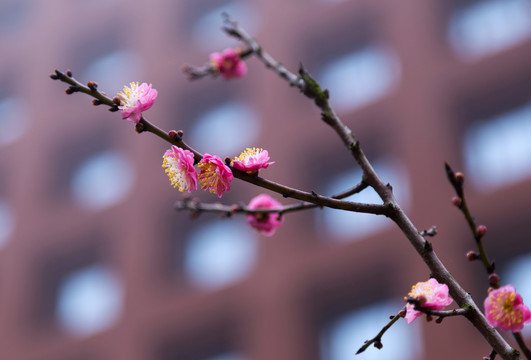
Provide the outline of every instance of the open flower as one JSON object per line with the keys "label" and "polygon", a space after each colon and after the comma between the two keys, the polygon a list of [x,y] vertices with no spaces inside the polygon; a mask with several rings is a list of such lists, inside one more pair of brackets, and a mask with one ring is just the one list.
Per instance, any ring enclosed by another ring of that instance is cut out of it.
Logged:
{"label": "open flower", "polygon": [[215,52],[210,55],[210,61],[213,67],[226,79],[241,77],[245,75],[247,71],[247,67],[244,61],[242,61],[238,53],[232,48],[229,48],[220,53]]}
{"label": "open flower", "polygon": [[232,165],[235,169],[249,173],[255,173],[262,168],[266,168],[270,165],[275,163],[267,161],[271,158],[268,155],[268,151],[260,148],[248,148],[232,161]]}
{"label": "open flower", "polygon": [[490,325],[506,331],[518,332],[522,330],[524,325],[531,322],[531,313],[528,307],[524,305],[521,295],[516,292],[514,286],[510,285],[506,285],[497,289],[490,291],[484,302],[485,314]]}
{"label": "open flower", "polygon": [[[444,307],[452,303],[453,300],[448,296],[448,285],[438,283],[436,279],[431,278],[425,282],[419,282],[413,286],[411,291],[409,292],[408,297],[418,299],[422,307],[427,309],[439,311],[444,309]],[[422,314],[422,312],[414,309],[414,305],[409,303],[407,306],[406,317],[407,323],[410,323]]]}
{"label": "open flower", "polygon": [[171,183],[176,189],[178,187],[180,192],[195,190],[197,190],[198,175],[194,167],[194,156],[192,152],[180,148],[172,144],[171,149],[167,150],[163,156],[163,162],[162,166],[166,168],[165,171],[168,175]]}
{"label": "open flower", "polygon": [[151,108],[158,94],[157,90],[152,88],[152,84],[148,85],[145,82],[138,86],[138,82],[131,82],[129,87],[124,86],[124,90],[117,95],[122,98],[121,105],[118,107],[123,119],[134,122],[135,124],[139,122],[142,116],[141,113]]}
{"label": "open flower", "polygon": [[205,153],[198,165],[200,169],[199,177],[199,181],[203,189],[207,189],[212,193],[216,193],[220,199],[223,193],[230,190],[230,183],[233,179],[233,175],[229,167],[225,165],[221,159],[217,156]]}
{"label": "open flower", "polygon": [[[273,212],[271,213],[258,213],[248,214],[246,217],[247,222],[254,228],[266,236],[271,236],[275,233],[276,229],[282,225],[284,218],[282,217],[279,218],[279,213]],[[280,208],[282,207],[281,203],[275,200],[266,194],[260,194],[252,199],[248,205],[248,208],[254,210],[262,209],[266,210]]]}

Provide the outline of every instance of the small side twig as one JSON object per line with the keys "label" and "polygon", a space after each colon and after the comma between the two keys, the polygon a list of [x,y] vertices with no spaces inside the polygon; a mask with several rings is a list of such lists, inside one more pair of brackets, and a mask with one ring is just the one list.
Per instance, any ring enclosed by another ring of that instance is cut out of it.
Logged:
{"label": "small side twig", "polygon": [[431,228],[421,231],[420,234],[423,237],[430,236],[428,237],[433,237],[437,235],[437,230],[436,226],[432,226]]}
{"label": "small side twig", "polygon": [[407,302],[414,305],[414,309],[423,313],[427,315],[427,320],[431,322],[433,316],[439,317],[436,320],[437,323],[441,323],[444,318],[448,317],[459,316],[463,316],[467,314],[470,310],[469,308],[460,308],[452,310],[433,310],[422,306],[422,300],[417,298],[411,297],[407,297]]}
{"label": "small side twig", "polygon": [[383,346],[381,340],[386,331],[400,319],[404,317],[406,313],[406,309],[405,306],[402,310],[395,315],[390,317],[390,320],[374,338],[365,341],[364,345],[359,348],[355,355],[357,355],[363,352],[373,343],[376,348],[381,349]]}

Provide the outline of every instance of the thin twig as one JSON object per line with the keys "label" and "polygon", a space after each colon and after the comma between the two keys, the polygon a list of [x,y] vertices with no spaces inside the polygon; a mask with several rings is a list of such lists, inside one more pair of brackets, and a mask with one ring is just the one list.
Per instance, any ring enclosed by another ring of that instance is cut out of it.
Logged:
{"label": "thin twig", "polygon": [[388,324],[386,324],[378,334],[373,338],[369,340],[366,340],[363,346],[359,348],[355,355],[357,355],[365,351],[370,345],[374,343],[374,346],[380,350],[383,346],[381,339],[386,331],[399,320],[399,319],[404,317],[406,312],[406,308],[404,307],[400,312],[395,315],[391,317],[391,319]]}
{"label": "thin twig", "polygon": [[431,228],[421,231],[420,234],[423,237],[430,236],[428,237],[433,237],[437,235],[437,230],[436,226],[432,226]]}
{"label": "thin twig", "polygon": [[[208,62],[203,65],[199,66],[194,66],[186,64],[182,66],[181,70],[187,75],[189,80],[197,80],[207,76],[217,77],[219,74],[218,70],[215,68],[211,62]],[[250,49],[244,50],[236,49],[241,59],[244,59],[250,56],[254,52]]]}
{"label": "thin twig", "polygon": [[[493,274],[495,270],[495,264],[489,260],[482,240],[486,232],[480,230],[475,221],[475,219],[472,215],[467,204],[464,192],[464,174],[454,172],[448,163],[445,163],[445,168],[447,176],[457,195],[457,197],[453,199],[453,202],[463,214],[472,233],[479,251],[479,256],[488,275]],[[496,288],[500,286],[496,284],[491,284]]]}
{"label": "thin twig", "polygon": [[[176,210],[187,210],[196,213],[206,212],[219,213],[230,216],[237,213],[251,214],[262,213],[260,214],[277,213],[280,215],[287,213],[310,209],[317,207],[320,205],[304,202],[297,204],[286,205],[275,209],[253,209],[241,204],[225,205],[218,202],[216,203],[206,203],[193,199],[188,198],[177,202],[173,205]],[[341,193],[335,195],[330,198],[340,200],[360,192],[369,186],[362,180],[359,184]]]}
{"label": "thin twig", "polygon": [[514,332],[513,335],[519,346],[521,350],[524,354],[527,360],[531,359],[531,351],[527,346],[522,336],[521,332]]}

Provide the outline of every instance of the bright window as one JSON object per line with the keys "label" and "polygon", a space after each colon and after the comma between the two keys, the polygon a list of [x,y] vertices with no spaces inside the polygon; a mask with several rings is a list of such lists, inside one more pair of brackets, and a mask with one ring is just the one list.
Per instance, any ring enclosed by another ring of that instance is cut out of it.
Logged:
{"label": "bright window", "polygon": [[448,34],[449,42],[458,55],[469,60],[474,60],[490,54],[498,52],[521,42],[531,36],[531,2],[527,0],[484,0],[476,2],[469,6],[455,12],[449,21]]}
{"label": "bright window", "polygon": [[192,30],[193,39],[198,47],[206,51],[212,52],[213,49],[220,51],[227,47],[233,46],[239,43],[221,30],[223,22],[222,14],[227,13],[252,35],[256,33],[259,29],[261,20],[259,15],[251,3],[243,1],[228,2],[210,10],[201,15],[197,20]]}
{"label": "bright window", "polygon": [[375,46],[371,46],[356,51],[334,60],[327,64],[323,69],[320,78],[322,87],[329,89],[331,96],[331,101],[337,110],[341,111],[352,110],[381,98],[391,90],[398,82],[400,75],[400,68],[398,58],[388,49]]}
{"label": "bright window", "polygon": [[85,70],[83,74],[84,79],[98,82],[100,86],[100,90],[105,91],[111,98],[123,89],[123,87],[133,81],[138,81],[139,83],[146,82],[142,77],[142,64],[139,56],[128,51],[122,50],[117,50],[99,57],[92,62]]}
{"label": "bright window", "polygon": [[[322,228],[323,232],[334,235],[337,240],[353,240],[383,229],[392,224],[387,217],[368,214],[349,212],[333,209],[325,208],[321,211],[316,211],[316,221]],[[406,170],[397,163],[388,160],[386,161],[380,161],[373,164],[376,171],[384,182],[388,182],[392,185],[395,196],[403,208],[406,208],[409,202],[409,182]],[[355,169],[332,178],[326,185],[325,194],[332,195],[348,189],[359,183],[362,177],[362,173],[360,169]],[[355,202],[382,204],[382,202],[376,192],[372,188],[368,188],[361,192],[346,199]]]}
{"label": "bright window", "polygon": [[391,359],[396,360],[412,360],[419,359],[422,351],[422,341],[421,324],[407,324],[404,319],[399,319],[384,336],[382,340],[383,348],[379,350],[372,346],[359,355],[354,356],[355,352],[364,344],[365,340],[373,338],[389,321],[389,316],[395,314],[405,306],[403,302],[388,301],[374,304],[351,312],[341,317],[330,325],[323,333],[321,337],[321,360],[350,360],[354,359],[369,360]]}
{"label": "bright window", "polygon": [[6,202],[0,200],[0,249],[6,244],[14,229],[15,225],[15,219],[13,214]]}
{"label": "bright window", "polygon": [[29,116],[26,109],[29,107],[22,100],[12,97],[7,97],[0,100],[0,124],[0,128],[5,129],[0,132],[0,145],[8,145],[16,141],[21,138],[29,127]]}
{"label": "bright window", "polygon": [[245,277],[253,267],[257,252],[257,240],[256,235],[243,219],[213,221],[198,228],[188,237],[185,253],[185,271],[190,280],[199,287],[210,289],[221,287],[238,281]]}
{"label": "bright window", "polygon": [[466,175],[471,178],[477,188],[484,190],[489,190],[520,181],[531,176],[531,143],[528,138],[531,133],[531,103],[524,106],[494,117],[477,122],[468,129],[465,137],[463,147]]}
{"label": "bright window", "polygon": [[217,154],[223,158],[227,156],[233,157],[239,155],[245,148],[258,146],[253,142],[258,134],[260,125],[257,115],[251,108],[240,102],[229,102],[209,110],[199,116],[194,122],[189,135],[189,140],[190,144],[204,152],[212,154]]}
{"label": "bright window", "polygon": [[56,312],[58,320],[61,326],[70,333],[79,336],[84,336],[99,332],[108,328],[115,323],[122,311],[122,304],[123,292],[122,285],[111,271],[100,265],[94,265],[74,272],[68,275],[60,285],[58,293],[56,308]]}
{"label": "bright window", "polygon": [[133,168],[127,158],[115,151],[110,150],[95,155],[89,158],[80,164],[73,176],[71,180],[71,190],[75,198],[81,206],[93,210],[99,210],[113,205],[125,199],[127,195],[132,188],[134,183],[134,173]]}

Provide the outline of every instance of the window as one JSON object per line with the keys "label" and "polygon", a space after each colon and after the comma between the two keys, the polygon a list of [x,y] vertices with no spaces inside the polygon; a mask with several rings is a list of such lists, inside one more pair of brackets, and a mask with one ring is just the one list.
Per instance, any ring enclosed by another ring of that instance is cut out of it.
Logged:
{"label": "window", "polygon": [[0,145],[8,145],[16,141],[24,135],[29,126],[29,117],[26,109],[28,108],[24,102],[14,97],[7,97],[0,100],[0,114],[3,114],[0,118],[0,127],[7,130],[0,132]]}
{"label": "window", "polygon": [[257,115],[247,106],[238,102],[228,102],[204,113],[194,122],[190,134],[190,143],[201,151],[213,154],[217,154],[222,157],[229,156],[233,157],[239,155],[245,148],[257,146],[253,142],[258,134],[260,124]]}
{"label": "window", "polygon": [[448,29],[448,36],[450,44],[459,57],[469,60],[475,60],[489,54],[496,53],[521,42],[531,36],[531,2],[527,0],[483,0],[458,10],[450,18]]}
{"label": "window", "polygon": [[[345,240],[358,239],[364,236],[380,230],[392,223],[386,217],[369,214],[355,213],[325,208],[321,211],[316,211],[316,223],[321,226],[322,231],[333,235],[337,240]],[[390,160],[374,162],[373,165],[382,180],[391,184],[395,195],[403,208],[407,207],[409,200],[409,182],[406,171],[404,168]],[[362,173],[359,168],[332,178],[325,188],[325,194],[330,195],[343,191],[352,187],[361,181]],[[361,192],[346,199],[357,202],[370,203],[382,203],[376,192],[372,188],[368,188]]]}
{"label": "window", "polygon": [[[395,314],[403,308],[404,302],[387,301],[374,304],[346,314],[335,321],[324,331],[321,337],[321,360],[352,360],[355,352],[364,344],[365,340],[373,338],[389,321],[389,316]],[[361,354],[353,358],[363,360],[382,359],[405,360],[419,359],[422,351],[421,324],[406,324],[405,320],[401,319],[391,327],[383,338],[383,348],[379,350],[371,346]]]}
{"label": "window", "polygon": [[125,199],[127,195],[132,188],[134,183],[134,174],[132,166],[128,160],[121,154],[113,150],[109,150],[92,156],[81,163],[75,172],[71,180],[71,191],[81,206],[91,210],[99,210],[113,205]]}
{"label": "window", "polygon": [[142,64],[139,56],[131,52],[123,50],[117,50],[108,53],[97,58],[87,66],[83,74],[84,79],[98,82],[103,90],[112,97],[123,89],[123,87],[133,81],[143,82],[142,75]]}
{"label": "window", "polygon": [[257,242],[256,235],[243,219],[213,221],[198,228],[189,236],[186,247],[184,265],[185,273],[194,284],[200,287],[210,289],[221,287],[235,282],[242,279],[252,268],[257,254]]}
{"label": "window", "polygon": [[29,5],[27,1],[19,0],[8,0],[0,3],[0,30],[7,32],[21,26],[26,18],[29,11]]}
{"label": "window", "polygon": [[15,225],[15,219],[7,203],[1,200],[0,201],[0,249],[6,244],[14,229]]}
{"label": "window", "polygon": [[109,328],[117,319],[121,313],[123,293],[122,285],[111,271],[100,265],[92,265],[68,274],[60,284],[56,304],[56,315],[60,325],[71,334],[81,336],[90,335]]}
{"label": "window", "polygon": [[237,44],[237,42],[221,30],[222,20],[222,15],[224,12],[230,15],[232,19],[238,19],[238,22],[252,35],[257,32],[260,25],[260,19],[259,15],[252,5],[242,0],[237,2],[230,2],[209,10],[205,12],[198,18],[193,27],[192,32],[193,39],[197,45],[202,49],[210,52],[214,49],[222,50],[227,47]]}
{"label": "window", "polygon": [[369,46],[350,53],[334,60],[328,63],[323,69],[320,76],[320,80],[322,87],[330,90],[332,104],[340,111],[352,110],[381,98],[386,94],[395,86],[399,79],[400,73],[400,68],[398,58],[388,49],[376,46]]}
{"label": "window", "polygon": [[466,132],[463,148],[466,173],[480,190],[490,190],[520,181],[531,176],[531,143],[527,137],[531,132],[531,104],[527,104],[516,109],[488,119],[474,123]]}
{"label": "window", "polygon": [[[531,308],[531,284],[529,280],[529,277],[531,273],[531,253],[529,253],[520,257],[513,259],[502,274],[502,278],[503,284],[512,284],[518,293],[522,296],[525,305]],[[524,326],[523,333],[526,337],[531,337],[531,326],[527,326]]]}

